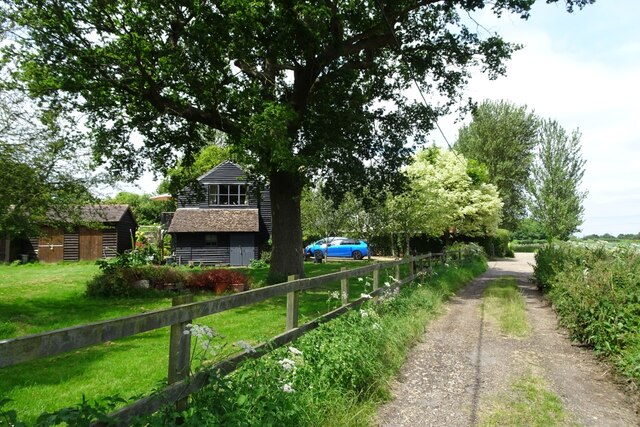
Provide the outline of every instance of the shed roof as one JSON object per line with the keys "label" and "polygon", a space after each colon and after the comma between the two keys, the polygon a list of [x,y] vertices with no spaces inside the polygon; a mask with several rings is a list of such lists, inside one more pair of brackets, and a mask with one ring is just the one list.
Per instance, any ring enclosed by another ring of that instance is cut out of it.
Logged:
{"label": "shed roof", "polygon": [[71,207],[68,212],[60,212],[50,211],[49,218],[54,221],[67,222],[75,222],[79,221],[83,222],[102,223],[116,223],[120,221],[126,213],[130,210],[129,205],[123,204],[104,204],[100,205],[87,205]]}
{"label": "shed roof", "polygon": [[258,209],[209,209],[187,208],[181,208],[176,210],[171,221],[168,231],[172,233],[209,232],[259,232],[259,218]]}
{"label": "shed roof", "polygon": [[90,205],[81,207],[80,216],[82,220],[92,222],[119,222],[125,214],[129,208],[129,205],[123,204],[119,204],[117,205]]}

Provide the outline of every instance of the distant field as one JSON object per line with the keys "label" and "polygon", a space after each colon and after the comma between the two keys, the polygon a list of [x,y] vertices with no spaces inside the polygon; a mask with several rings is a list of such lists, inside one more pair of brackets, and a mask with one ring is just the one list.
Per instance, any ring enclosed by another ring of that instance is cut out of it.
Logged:
{"label": "distant field", "polygon": [[[0,369],[0,398],[7,397],[13,400],[7,407],[17,410],[23,419],[34,420],[40,413],[81,402],[83,393],[90,398],[119,394],[125,397],[148,393],[166,380],[168,344],[168,327],[134,337],[79,350],[58,356]],[[169,298],[101,299],[84,297],[85,283],[98,272],[98,267],[91,262],[47,265],[0,266],[0,339],[4,339],[169,307],[171,303]],[[198,323],[209,325],[225,336],[229,351],[234,351],[233,343],[241,339],[256,344],[284,331],[286,312],[286,297],[279,297],[257,304],[198,319]],[[300,315],[302,322],[328,311],[327,291],[339,289],[339,282],[326,289],[305,293],[301,296]],[[354,268],[366,265],[367,261],[346,261],[304,265],[309,277],[337,271],[342,267]],[[364,291],[363,283],[353,279],[350,291],[352,299]],[[266,275],[266,269],[242,270],[260,282]],[[214,295],[198,295],[196,299],[211,299]]]}

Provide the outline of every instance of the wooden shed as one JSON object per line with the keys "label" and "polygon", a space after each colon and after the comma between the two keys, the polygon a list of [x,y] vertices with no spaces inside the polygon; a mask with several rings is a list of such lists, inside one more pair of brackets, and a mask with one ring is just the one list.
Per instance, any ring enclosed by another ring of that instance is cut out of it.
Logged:
{"label": "wooden shed", "polygon": [[119,253],[132,249],[133,241],[137,227],[137,223],[128,205],[93,205],[81,207],[80,220],[84,223],[93,223],[97,226],[74,226],[67,230],[51,227],[43,227],[41,236],[30,238],[26,251],[29,255],[34,256],[42,262],[50,262],[90,260],[114,256]]}

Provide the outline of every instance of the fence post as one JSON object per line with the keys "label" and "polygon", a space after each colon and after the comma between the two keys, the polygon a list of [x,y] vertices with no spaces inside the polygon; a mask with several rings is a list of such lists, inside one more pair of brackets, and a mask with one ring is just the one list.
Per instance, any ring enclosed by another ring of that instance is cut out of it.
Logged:
{"label": "fence post", "polygon": [[443,268],[446,263],[446,251],[447,250],[443,249],[442,256],[441,255],[442,267],[443,265]]}
{"label": "fence post", "polygon": [[[346,279],[341,279],[341,293],[342,305],[347,305],[349,302],[349,290],[348,279],[344,278]],[[340,271],[346,271],[347,269],[346,267],[342,267]]]}
{"label": "fence post", "polygon": [[395,277],[396,281],[399,281],[400,279],[400,266],[398,263],[395,267]]}
{"label": "fence post", "polygon": [[[169,355],[168,380],[169,385],[187,378],[190,371],[190,360],[191,338],[191,334],[185,334],[187,324],[193,322],[189,320],[187,321],[174,324],[171,326],[170,335]],[[193,295],[182,295],[172,298],[172,306],[176,306],[193,302]],[[186,409],[188,401],[187,397],[176,401],[176,409],[180,411]]]}
{"label": "fence post", "polygon": [[462,259],[462,249],[458,249],[458,260],[461,261]]}
{"label": "fence post", "polygon": [[[380,283],[380,268],[378,268],[373,271],[373,287],[372,291],[377,291],[375,290],[379,289]],[[378,296],[374,297],[374,300],[377,300]],[[377,260],[374,264],[378,264]]]}
{"label": "fence post", "polygon": [[[298,291],[292,291],[287,293],[286,325],[286,331],[293,329],[298,327],[298,311],[299,307],[298,300],[299,298]],[[299,279],[299,276],[297,275],[291,275],[287,277],[289,282]]]}
{"label": "fence post", "polygon": [[410,277],[413,277],[415,273],[415,260],[413,256],[411,256],[409,266],[410,271],[409,272]]}
{"label": "fence post", "polygon": [[430,252],[429,251],[427,261],[428,259],[427,266],[427,270],[430,275],[432,271],[432,253]]}

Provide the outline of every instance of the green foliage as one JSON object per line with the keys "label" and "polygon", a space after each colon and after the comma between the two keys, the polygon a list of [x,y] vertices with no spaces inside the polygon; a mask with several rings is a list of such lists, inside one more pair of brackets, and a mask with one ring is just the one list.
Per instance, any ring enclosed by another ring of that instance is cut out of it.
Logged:
{"label": "green foliage", "polygon": [[[141,0],[134,8],[126,1],[63,0],[55,2],[25,0],[7,3],[1,17],[20,34],[3,46],[3,61],[11,62],[15,84],[29,90],[43,102],[69,106],[85,117],[93,142],[95,158],[119,176],[138,176],[149,159],[155,171],[167,172],[180,156],[188,160],[211,140],[211,131],[225,132],[228,145],[254,173],[268,178],[271,191],[293,202],[293,206],[274,203],[274,218],[282,218],[294,232],[274,226],[274,274],[302,274],[302,260],[291,256],[303,245],[298,210],[303,184],[320,175],[326,177],[330,188],[340,189],[393,182],[412,151],[406,141],[421,142],[440,112],[459,101],[469,68],[480,64],[491,78],[505,73],[504,63],[516,48],[497,35],[487,36],[473,25],[465,26],[464,14],[490,4],[494,14],[513,12],[527,18],[533,3],[528,0],[491,2],[462,0],[431,3],[412,1],[386,5],[384,14],[373,5],[360,2],[335,3],[227,1],[213,7],[196,2],[180,5]],[[414,80],[434,82],[430,89],[449,101],[445,106],[427,105],[406,95]],[[592,0],[567,0],[567,8],[582,6]],[[143,145],[140,150],[130,135],[139,134]]]}
{"label": "green foliage", "polygon": [[249,264],[249,268],[254,269],[259,269],[268,267],[269,263],[265,260],[261,258],[259,259],[252,259]]}
{"label": "green foliage", "polygon": [[529,187],[531,197],[529,205],[532,217],[539,221],[547,236],[552,239],[568,240],[572,233],[579,231],[578,227],[582,222],[582,217],[584,210],[583,203],[587,193],[579,189],[584,173],[585,160],[581,157],[580,148],[580,133],[576,130],[569,135],[556,121],[546,120],[541,125],[537,157],[532,169],[532,177]]}
{"label": "green foliage", "polygon": [[493,236],[488,236],[482,240],[482,245],[486,253],[491,257],[496,257],[500,258],[505,257],[515,257],[514,253],[509,244],[511,239],[511,236],[509,231],[505,229],[498,229]]}
{"label": "green foliage", "polygon": [[105,204],[125,204],[129,205],[134,216],[139,225],[150,225],[159,223],[161,213],[175,211],[175,201],[154,201],[150,199],[151,195],[145,194],[140,195],[128,192],[121,192],[114,196],[104,201]]}
{"label": "green foliage", "polygon": [[533,150],[537,142],[536,138],[539,119],[524,106],[517,106],[506,101],[497,101],[484,100],[473,112],[473,119],[470,124],[460,129],[454,148],[468,158],[486,165],[490,182],[496,185],[500,196],[504,204],[502,212],[502,227],[513,231],[525,213],[525,191],[529,178],[533,155]]}
{"label": "green foliage", "polygon": [[288,347],[278,349],[260,359],[246,362],[235,372],[223,380],[213,377],[213,384],[195,395],[190,408],[184,412],[165,411],[141,422],[150,425],[174,424],[178,417],[186,426],[207,425],[252,426],[277,425],[316,426],[320,425],[353,426],[372,425],[375,415],[375,404],[389,396],[389,380],[401,367],[407,351],[422,334],[426,320],[432,317],[444,299],[487,267],[485,261],[477,258],[462,265],[442,270],[419,285],[405,288],[397,295],[391,294],[380,304],[368,304],[321,326],[316,330],[302,337]]}
{"label": "green foliage", "polygon": [[533,243],[533,241],[547,241],[548,236],[544,229],[543,225],[538,221],[532,218],[523,218],[518,224],[517,228],[512,232],[511,236],[513,240],[517,240],[521,243]]}
{"label": "green foliage", "polygon": [[483,182],[475,172],[473,177],[469,175],[470,168],[478,170],[477,163],[471,166],[461,154],[432,147],[417,153],[413,162],[407,169],[412,191],[396,196],[404,202],[393,209],[392,214],[398,215],[401,220],[408,219],[414,233],[421,232],[434,237],[438,237],[451,230],[467,236],[481,236],[494,233],[499,222],[502,203],[494,186]]}
{"label": "green foliage", "polygon": [[73,221],[79,220],[79,204],[96,201],[89,191],[95,185],[95,177],[91,176],[85,143],[72,116],[60,107],[47,108],[33,103],[18,92],[1,90],[0,98],[0,189],[0,235],[20,236],[24,237],[38,235],[43,225],[66,225],[60,218],[65,217]]}
{"label": "green foliage", "polygon": [[623,374],[640,384],[640,371],[638,363],[640,356],[640,293],[638,286],[640,279],[640,255],[636,249],[627,247],[609,248],[599,245],[593,247],[570,244],[551,244],[537,252],[534,273],[540,287],[547,292],[560,318],[561,323],[568,328],[573,338],[594,348],[597,352],[610,358]]}
{"label": "green foliage", "polygon": [[196,188],[200,187],[194,185],[199,177],[222,162],[230,160],[232,156],[229,147],[223,145],[223,134],[219,132],[213,131],[210,137],[212,141],[193,156],[189,154],[181,159],[176,166],[168,170],[166,179],[159,185],[158,192],[163,193],[169,193],[176,196],[186,188],[191,187]]}
{"label": "green foliage", "polygon": [[[109,264],[102,272],[92,278],[87,284],[86,295],[90,297],[110,298],[133,297],[158,297],[158,291],[183,289],[189,276],[182,270],[169,266],[147,265],[125,265]],[[137,281],[148,281],[148,288],[134,286]]]}
{"label": "green foliage", "polygon": [[510,247],[513,252],[533,253],[544,247],[547,243],[546,241],[542,242],[524,243],[515,241],[510,243]]}

